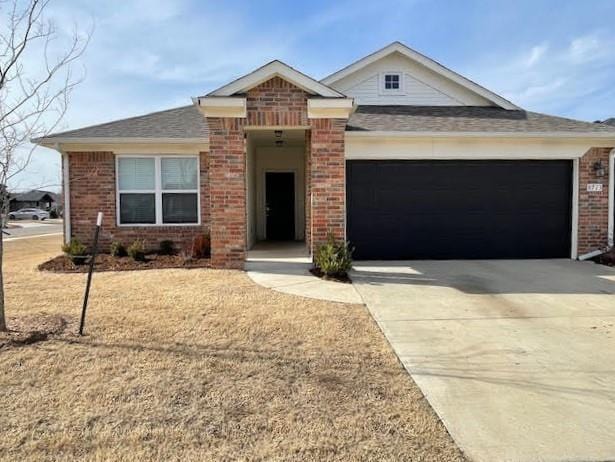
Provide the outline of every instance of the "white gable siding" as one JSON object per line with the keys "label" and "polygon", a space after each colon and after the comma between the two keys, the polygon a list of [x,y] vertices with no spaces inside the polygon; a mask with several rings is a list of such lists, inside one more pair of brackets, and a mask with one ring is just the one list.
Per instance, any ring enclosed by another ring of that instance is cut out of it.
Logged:
{"label": "white gable siding", "polygon": [[[493,105],[490,101],[411,60],[398,53],[393,53],[357,71],[330,85],[333,88],[356,100],[356,104],[371,105],[397,105],[448,106],[453,105],[488,106]],[[382,88],[382,74],[400,72],[403,76],[403,91],[397,94],[386,94]]]}

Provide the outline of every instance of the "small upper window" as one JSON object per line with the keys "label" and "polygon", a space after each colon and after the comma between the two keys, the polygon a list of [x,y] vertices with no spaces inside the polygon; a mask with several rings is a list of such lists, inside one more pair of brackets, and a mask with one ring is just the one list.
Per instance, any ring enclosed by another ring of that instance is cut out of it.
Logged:
{"label": "small upper window", "polygon": [[384,89],[387,90],[399,90],[400,88],[400,75],[398,74],[385,74],[384,79]]}

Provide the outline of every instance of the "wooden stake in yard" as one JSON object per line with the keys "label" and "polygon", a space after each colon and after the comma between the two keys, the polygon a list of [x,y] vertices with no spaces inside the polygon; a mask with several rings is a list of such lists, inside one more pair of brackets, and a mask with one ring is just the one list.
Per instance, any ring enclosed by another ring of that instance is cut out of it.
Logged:
{"label": "wooden stake in yard", "polygon": [[93,272],[98,248],[98,242],[100,229],[102,224],[103,214],[102,212],[98,212],[92,252],[91,258],[89,264],[89,268],[86,287],[83,304],[80,323],[79,331],[79,335],[82,337],[83,333],[86,313],[92,277]]}

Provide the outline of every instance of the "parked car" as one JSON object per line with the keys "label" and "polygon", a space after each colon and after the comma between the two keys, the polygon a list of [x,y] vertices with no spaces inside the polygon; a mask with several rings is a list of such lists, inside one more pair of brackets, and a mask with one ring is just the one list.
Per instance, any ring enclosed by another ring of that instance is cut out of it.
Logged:
{"label": "parked car", "polygon": [[44,220],[49,218],[49,212],[40,209],[34,208],[24,208],[16,211],[10,212],[8,216],[10,220],[29,219],[34,220]]}

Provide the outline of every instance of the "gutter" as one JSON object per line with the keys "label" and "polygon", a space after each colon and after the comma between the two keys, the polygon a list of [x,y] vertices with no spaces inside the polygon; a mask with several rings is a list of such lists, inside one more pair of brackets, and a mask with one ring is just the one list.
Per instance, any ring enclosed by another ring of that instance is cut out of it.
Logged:
{"label": "gutter", "polygon": [[208,138],[171,138],[167,137],[161,138],[147,138],[125,137],[43,137],[41,138],[34,138],[30,140],[32,143],[51,148],[56,149],[59,144],[209,144]]}
{"label": "gutter", "polygon": [[609,193],[608,204],[608,244],[609,248],[613,248],[615,239],[614,233],[615,225],[615,149],[610,151],[609,160],[609,188],[608,195]]}
{"label": "gutter", "polygon": [[590,139],[611,140],[615,143],[615,131],[611,133],[606,132],[460,132],[411,131],[384,131],[382,130],[374,131],[346,130],[345,135],[352,138],[376,138],[380,137],[395,138],[452,138],[456,137],[479,138],[519,138],[552,139],[569,139],[582,141]]}

